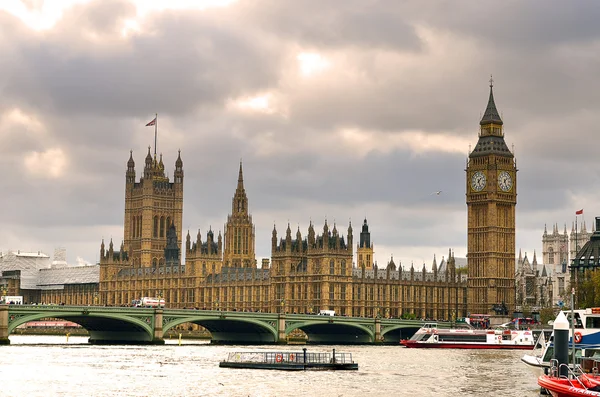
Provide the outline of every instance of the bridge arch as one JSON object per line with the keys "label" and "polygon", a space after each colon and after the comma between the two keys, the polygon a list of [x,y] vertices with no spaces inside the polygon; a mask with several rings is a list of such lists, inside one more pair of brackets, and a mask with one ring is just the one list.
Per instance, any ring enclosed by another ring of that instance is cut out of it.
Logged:
{"label": "bridge arch", "polygon": [[227,316],[216,314],[211,315],[202,315],[179,317],[165,317],[163,323],[163,331],[164,333],[176,326],[185,323],[193,323],[201,326],[205,328],[211,333],[212,337],[211,343],[220,344],[229,344],[236,343],[251,344],[276,343],[278,340],[278,335],[276,323],[258,319]]}
{"label": "bridge arch", "polygon": [[373,343],[375,340],[375,325],[367,325],[351,322],[344,322],[334,321],[324,322],[320,319],[315,321],[308,320],[306,321],[286,321],[286,325],[285,332],[286,336],[296,329],[302,330],[308,337],[308,343],[315,344],[358,344]]}
{"label": "bridge arch", "polygon": [[410,324],[388,325],[381,325],[381,337],[383,338],[382,342],[388,344],[398,344],[401,339],[408,339],[413,336],[416,331],[421,327],[421,324]]}
{"label": "bridge arch", "polygon": [[78,324],[87,330],[90,335],[89,343],[95,344],[132,343],[149,343],[153,342],[154,331],[153,324],[154,321],[152,315],[142,316],[130,316],[123,314],[89,310],[87,307],[80,307],[73,310],[45,310],[38,312],[33,312],[30,310],[26,313],[9,313],[8,334],[12,333],[17,327],[30,321],[34,321],[46,318],[55,318],[73,322]]}

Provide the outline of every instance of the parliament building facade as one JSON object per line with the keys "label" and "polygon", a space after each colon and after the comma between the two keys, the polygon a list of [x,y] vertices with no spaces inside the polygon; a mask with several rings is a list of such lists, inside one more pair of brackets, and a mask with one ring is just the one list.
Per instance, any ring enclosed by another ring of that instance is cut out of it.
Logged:
{"label": "parliament building facade", "polygon": [[70,304],[127,305],[143,296],[161,296],[169,308],[196,308],[200,309],[300,313],[316,314],[321,310],[334,310],[336,314],[346,316],[427,318],[449,320],[473,313],[492,313],[492,307],[503,307],[512,312],[515,305],[515,239],[516,165],[513,155],[504,142],[503,123],[496,109],[491,84],[489,101],[481,122],[478,143],[469,155],[466,172],[466,198],[468,223],[467,274],[458,272],[452,250],[438,263],[434,260],[429,270],[395,264],[392,257],[385,266],[378,266],[373,257],[374,248],[366,218],[362,223],[357,240],[351,223],[343,230],[325,220],[321,227],[310,222],[305,232],[287,227],[279,232],[274,225],[271,238],[271,259],[263,259],[258,267],[255,252],[255,230],[244,185],[243,171],[240,163],[237,185],[222,234],[211,229],[203,236],[199,231],[194,238],[188,233],[183,239],[182,220],[184,171],[181,156],[177,157],[172,181],[166,174],[162,157],[152,156],[149,149],[139,181],[132,153],[127,163],[125,182],[124,236],[119,246],[102,241],[97,269],[98,283],[79,285],[52,281],[52,289],[42,290],[40,300]]}

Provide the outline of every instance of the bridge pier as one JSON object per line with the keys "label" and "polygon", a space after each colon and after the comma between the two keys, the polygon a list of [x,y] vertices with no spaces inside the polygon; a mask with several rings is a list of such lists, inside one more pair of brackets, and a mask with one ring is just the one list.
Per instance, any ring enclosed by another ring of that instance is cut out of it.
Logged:
{"label": "bridge pier", "polygon": [[280,313],[278,316],[278,333],[277,344],[287,344],[287,340],[285,332],[285,323],[286,317],[284,313]]}
{"label": "bridge pier", "polygon": [[163,337],[163,310],[161,309],[155,309],[154,318],[154,333],[153,337],[152,344],[163,344],[165,343]]}
{"label": "bridge pier", "polygon": [[381,319],[379,318],[375,318],[375,333],[374,344],[379,344],[383,342],[383,339],[381,335]]}
{"label": "bridge pier", "polygon": [[0,305],[0,345],[7,345],[11,343],[8,337],[8,322],[9,318],[8,311],[8,305]]}

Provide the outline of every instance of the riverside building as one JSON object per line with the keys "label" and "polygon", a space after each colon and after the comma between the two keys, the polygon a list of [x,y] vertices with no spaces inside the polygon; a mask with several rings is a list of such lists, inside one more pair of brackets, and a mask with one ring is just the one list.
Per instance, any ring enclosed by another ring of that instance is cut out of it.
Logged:
{"label": "riverside building", "polygon": [[317,313],[321,310],[334,310],[336,315],[376,317],[407,317],[449,320],[472,313],[492,313],[492,307],[501,305],[512,311],[515,305],[515,247],[516,165],[513,155],[505,144],[502,123],[495,106],[491,84],[489,101],[480,125],[479,141],[468,159],[466,180],[468,231],[468,276],[458,271],[452,250],[438,265],[434,257],[430,270],[396,264],[392,258],[381,268],[373,259],[374,249],[367,220],[363,221],[359,238],[355,245],[353,227],[348,223],[345,236],[335,223],[331,225],[325,220],[319,228],[311,222],[304,234],[299,228],[293,233],[289,225],[280,233],[274,225],[271,238],[271,260],[264,259],[258,268],[255,253],[255,231],[244,186],[243,170],[240,162],[237,185],[222,234],[209,229],[204,238],[199,231],[193,239],[187,231],[183,247],[182,217],[184,172],[181,154],[177,158],[172,181],[165,173],[163,159],[146,155],[142,177],[137,182],[135,163],[131,152],[125,175],[125,197],[124,236],[118,248],[112,242],[101,241],[98,280],[93,286],[77,289],[77,293],[88,291],[85,297],[74,299],[74,286],[61,288],[60,280],[54,280],[52,298],[65,303],[91,302],[101,305],[127,305],[143,296],[163,297],[168,308],[187,308],[298,313]]}

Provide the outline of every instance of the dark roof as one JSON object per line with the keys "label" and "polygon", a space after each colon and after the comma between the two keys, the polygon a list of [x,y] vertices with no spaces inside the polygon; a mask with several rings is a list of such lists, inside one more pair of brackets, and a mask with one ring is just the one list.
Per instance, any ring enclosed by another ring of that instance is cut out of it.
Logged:
{"label": "dark roof", "polygon": [[474,149],[469,156],[470,158],[489,155],[490,154],[495,154],[501,156],[510,157],[514,157],[514,156],[507,146],[503,137],[499,136],[489,135],[484,136],[480,136],[477,144]]}
{"label": "dark roof", "polygon": [[600,217],[595,217],[596,225],[596,229],[584,246],[576,254],[571,266],[571,269],[575,268],[579,269],[580,268],[586,269],[587,268],[596,268],[600,267],[600,232],[599,228],[600,224]]}
{"label": "dark roof", "polygon": [[503,123],[497,110],[496,107],[493,94],[493,85],[490,85],[490,91],[489,98],[486,110],[480,122],[480,125],[484,125],[492,123],[502,125]]}

